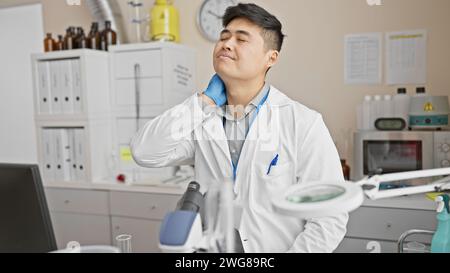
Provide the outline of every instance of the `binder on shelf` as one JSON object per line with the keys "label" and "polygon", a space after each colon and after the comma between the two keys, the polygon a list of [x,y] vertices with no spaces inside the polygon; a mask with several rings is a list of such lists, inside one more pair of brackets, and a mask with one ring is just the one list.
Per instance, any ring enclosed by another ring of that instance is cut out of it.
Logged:
{"label": "binder on shelf", "polygon": [[85,150],[86,148],[84,138],[84,129],[75,129],[74,131],[75,147],[75,158],[77,167],[76,180],[79,181],[84,181],[86,180],[86,176],[85,155]]}
{"label": "binder on shelf", "polygon": [[61,82],[62,86],[61,92],[62,106],[62,112],[65,113],[72,113],[74,112],[73,87],[72,61],[70,60],[61,60],[60,63]]}
{"label": "binder on shelf", "polygon": [[69,139],[67,133],[67,129],[54,129],[55,138],[56,160],[56,165],[55,180],[60,181],[71,181],[70,172],[70,146],[68,142]]}
{"label": "binder on shelf", "polygon": [[70,155],[70,174],[71,180],[76,181],[78,181],[77,172],[78,167],[76,157],[76,151],[75,146],[76,148],[75,135],[75,129],[69,129],[67,134],[68,136],[68,141],[71,147],[69,157]]}
{"label": "binder on shelf", "polygon": [[37,63],[38,86],[38,98],[39,102],[38,105],[39,113],[47,114],[51,112],[51,106],[50,108],[51,102],[50,81],[50,73],[49,62],[45,61],[41,61]]}
{"label": "binder on shelf", "polygon": [[79,59],[75,59],[70,61],[71,63],[72,78],[73,80],[72,84],[73,98],[73,109],[75,113],[80,113],[83,111],[82,98],[82,91],[81,72],[80,61]]}
{"label": "binder on shelf", "polygon": [[50,64],[51,86],[51,97],[52,101],[51,105],[52,113],[57,114],[62,113],[62,105],[61,101],[62,89],[60,67],[60,61],[51,61]]}
{"label": "binder on shelf", "polygon": [[43,170],[42,171],[44,179],[44,181],[49,182],[53,182],[55,179],[55,169],[56,165],[55,158],[56,160],[55,153],[55,148],[53,134],[52,130],[46,129],[42,129],[42,156],[43,162],[42,166]]}

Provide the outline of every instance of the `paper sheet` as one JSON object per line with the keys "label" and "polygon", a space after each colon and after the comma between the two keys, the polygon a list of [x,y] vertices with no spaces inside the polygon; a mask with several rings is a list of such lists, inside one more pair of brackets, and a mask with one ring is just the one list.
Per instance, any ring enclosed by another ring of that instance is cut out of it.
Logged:
{"label": "paper sheet", "polygon": [[345,36],[345,84],[380,84],[382,80],[381,73],[381,47],[382,33],[366,33],[364,34],[353,34]]}
{"label": "paper sheet", "polygon": [[427,40],[427,34],[426,30],[416,30],[414,31],[407,31],[386,33],[386,78],[387,84],[393,85],[396,84],[426,84]]}

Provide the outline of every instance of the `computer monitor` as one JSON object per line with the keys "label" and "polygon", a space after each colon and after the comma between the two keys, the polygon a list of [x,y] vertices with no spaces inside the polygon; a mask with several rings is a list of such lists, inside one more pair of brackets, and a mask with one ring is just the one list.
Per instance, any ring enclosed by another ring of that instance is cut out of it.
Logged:
{"label": "computer monitor", "polygon": [[0,253],[43,253],[53,251],[57,249],[56,242],[40,175],[39,169],[37,165],[12,164],[6,164],[0,163]]}

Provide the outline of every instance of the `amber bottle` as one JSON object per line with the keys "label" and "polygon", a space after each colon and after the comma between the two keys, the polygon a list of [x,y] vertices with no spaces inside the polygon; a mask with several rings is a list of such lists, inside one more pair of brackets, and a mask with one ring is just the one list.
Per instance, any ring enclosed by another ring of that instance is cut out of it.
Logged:
{"label": "amber bottle", "polygon": [[64,40],[62,35],[58,35],[58,41],[56,43],[55,50],[62,51],[60,50],[64,50]]}
{"label": "amber bottle", "polygon": [[94,49],[97,50],[101,50],[101,35],[99,31],[98,30],[98,24],[97,22],[93,22],[91,28],[91,29],[87,38],[87,44],[88,48]]}
{"label": "amber bottle", "polygon": [[345,159],[341,159],[341,164],[344,177],[346,181],[350,181],[350,167],[346,164],[346,160]]}
{"label": "amber bottle", "polygon": [[74,49],[74,44],[73,29],[74,28],[70,27],[68,28],[67,28],[65,37],[64,38],[64,48],[65,50],[69,50]]}
{"label": "amber bottle", "polygon": [[109,46],[118,44],[117,43],[117,35],[115,31],[111,29],[111,21],[106,21],[105,24],[105,28],[102,34],[104,40],[103,43],[104,43],[102,46],[105,51],[108,51]]}
{"label": "amber bottle", "polygon": [[56,43],[54,39],[53,40],[52,35],[51,33],[47,33],[46,38],[44,40],[44,48],[45,52],[50,52],[55,50]]}

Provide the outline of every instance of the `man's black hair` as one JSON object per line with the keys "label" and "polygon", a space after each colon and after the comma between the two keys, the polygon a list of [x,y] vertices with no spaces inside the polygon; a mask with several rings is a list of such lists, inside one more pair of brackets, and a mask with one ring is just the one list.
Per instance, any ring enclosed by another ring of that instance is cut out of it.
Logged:
{"label": "man's black hair", "polygon": [[261,33],[265,43],[266,48],[275,50],[280,51],[283,43],[283,40],[285,36],[282,32],[282,24],[275,16],[271,14],[261,7],[251,3],[246,4],[240,3],[235,6],[228,7],[223,17],[223,27],[225,27],[233,20],[239,18],[244,18],[250,21],[263,29],[262,33]]}

